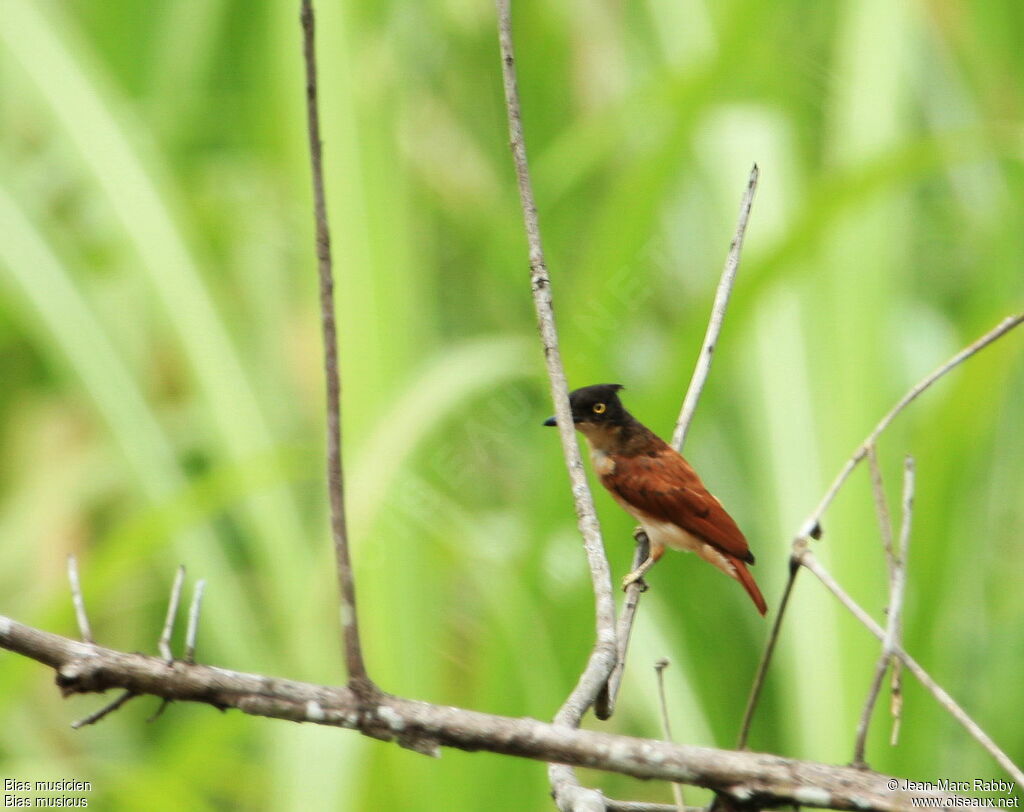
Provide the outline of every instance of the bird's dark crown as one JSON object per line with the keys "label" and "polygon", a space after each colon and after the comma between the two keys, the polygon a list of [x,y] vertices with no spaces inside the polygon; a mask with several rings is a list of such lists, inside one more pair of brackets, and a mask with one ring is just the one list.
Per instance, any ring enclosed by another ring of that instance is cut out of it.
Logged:
{"label": "bird's dark crown", "polygon": [[570,404],[574,423],[578,425],[582,423],[619,425],[629,420],[630,416],[623,406],[617,394],[624,386],[617,384],[597,384],[574,390],[570,395]]}

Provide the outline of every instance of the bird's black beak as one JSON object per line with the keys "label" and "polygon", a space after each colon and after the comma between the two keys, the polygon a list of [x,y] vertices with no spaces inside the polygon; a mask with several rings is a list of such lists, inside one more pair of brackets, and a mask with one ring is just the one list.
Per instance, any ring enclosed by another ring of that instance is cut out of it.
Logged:
{"label": "bird's black beak", "polygon": [[553,416],[546,420],[543,424],[545,426],[556,426],[557,424],[556,418]]}

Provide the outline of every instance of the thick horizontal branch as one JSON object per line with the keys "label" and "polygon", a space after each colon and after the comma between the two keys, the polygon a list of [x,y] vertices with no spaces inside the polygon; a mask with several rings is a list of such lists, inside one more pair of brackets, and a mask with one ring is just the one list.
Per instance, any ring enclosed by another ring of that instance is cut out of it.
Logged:
{"label": "thick horizontal branch", "polygon": [[[222,709],[235,708],[252,715],[356,729],[374,737],[422,747],[425,742],[472,751],[481,750],[620,773],[640,778],[677,781],[713,789],[743,803],[764,807],[785,804],[852,810],[910,810],[912,796],[924,797],[927,793],[903,790],[904,781],[873,772],[763,754],[718,750],[581,730],[525,718],[510,718],[381,694],[373,703],[360,702],[349,688],[316,685],[176,661],[170,664],[160,658],[120,652],[51,634],[0,616],[0,646],[55,668],[57,684],[65,695],[105,691],[113,687],[172,700],[203,702]],[[890,791],[889,782],[897,782],[899,789]]]}

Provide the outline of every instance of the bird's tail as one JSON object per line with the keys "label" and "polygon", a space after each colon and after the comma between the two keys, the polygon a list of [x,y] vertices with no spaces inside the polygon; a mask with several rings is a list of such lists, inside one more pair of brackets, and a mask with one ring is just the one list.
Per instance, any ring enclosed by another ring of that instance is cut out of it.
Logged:
{"label": "bird's tail", "polygon": [[729,556],[730,562],[733,566],[735,573],[734,577],[741,583],[755,604],[758,610],[763,617],[767,611],[767,606],[763,596],[758,587],[753,577],[742,561],[732,556]]}

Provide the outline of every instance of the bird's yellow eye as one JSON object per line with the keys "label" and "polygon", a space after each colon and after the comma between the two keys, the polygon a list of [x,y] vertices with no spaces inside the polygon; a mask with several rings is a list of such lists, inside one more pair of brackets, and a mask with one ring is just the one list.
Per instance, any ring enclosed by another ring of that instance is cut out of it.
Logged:
{"label": "bird's yellow eye", "polygon": [[593,409],[594,414],[603,414],[606,410],[606,404],[602,402],[603,403],[598,403],[594,404]]}

